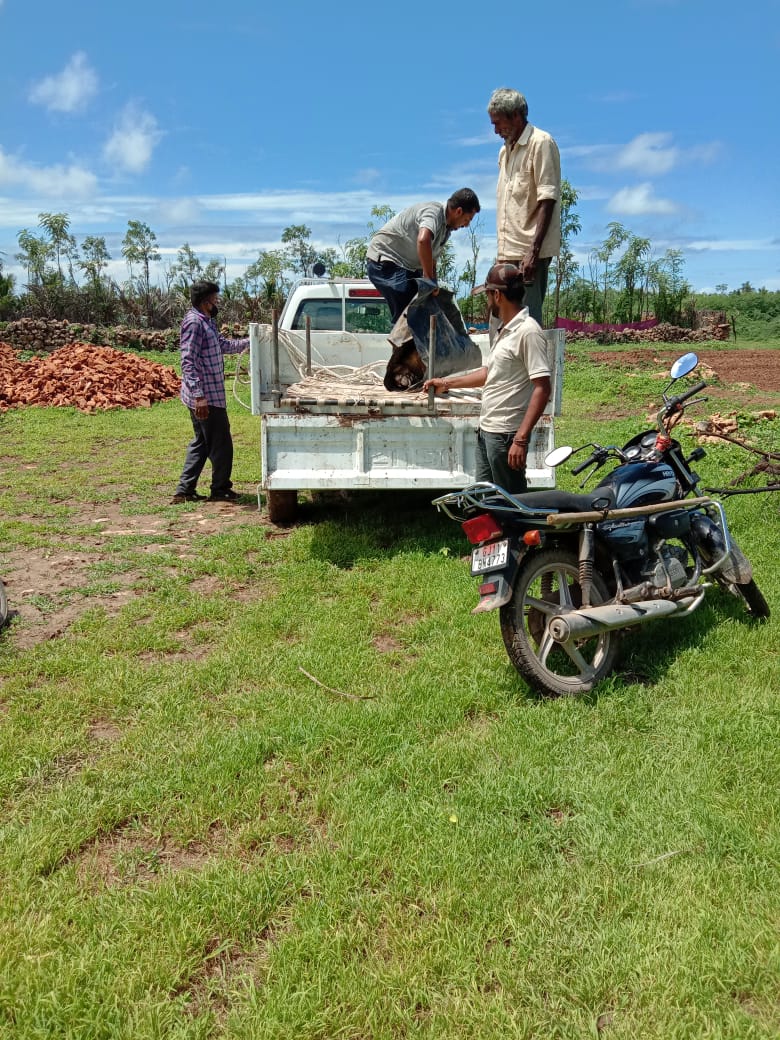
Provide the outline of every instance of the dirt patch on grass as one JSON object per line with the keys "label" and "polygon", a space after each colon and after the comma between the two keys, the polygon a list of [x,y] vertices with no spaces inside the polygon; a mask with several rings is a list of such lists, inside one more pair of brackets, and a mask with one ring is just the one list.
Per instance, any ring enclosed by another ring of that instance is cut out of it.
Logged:
{"label": "dirt patch on grass", "polygon": [[[741,387],[780,393],[780,349],[733,349],[697,351],[703,378],[736,388]],[[627,351],[608,350],[587,352],[586,359],[594,363],[625,370],[657,368],[660,376],[667,376],[672,363],[682,351],[659,351],[651,349],[640,349]],[[756,400],[750,397],[750,404]]]}
{"label": "dirt patch on grass", "polygon": [[210,843],[196,842],[183,846],[174,841],[169,835],[153,833],[148,827],[136,820],[120,825],[115,831],[95,837],[68,858],[76,861],[78,875],[84,886],[94,888],[96,884],[108,886],[154,882],[162,875],[185,870],[201,871],[214,857],[215,851]]}
{"label": "dirt patch on grass", "polygon": [[[214,535],[262,521],[255,503],[243,505],[204,503],[202,507],[174,507],[162,514],[126,514],[121,503],[109,503],[75,511],[70,522],[71,528],[80,532],[78,538],[58,548],[20,548],[0,555],[1,576],[6,588],[12,624],[4,634],[18,649],[25,649],[63,634],[88,610],[99,609],[113,617],[128,603],[145,592],[143,572],[137,569],[115,570],[104,576],[96,574],[95,568],[114,559],[113,541],[118,538],[152,539],[134,549],[139,555],[168,552],[181,561],[191,559],[197,554],[192,541],[198,537]],[[222,583],[214,578],[204,578],[204,587],[221,588]],[[100,592],[101,583],[108,591]]]}

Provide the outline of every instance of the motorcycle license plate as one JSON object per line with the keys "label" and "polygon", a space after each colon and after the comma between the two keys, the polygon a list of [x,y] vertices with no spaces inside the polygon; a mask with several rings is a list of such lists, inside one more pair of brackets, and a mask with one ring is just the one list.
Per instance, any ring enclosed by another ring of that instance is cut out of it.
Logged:
{"label": "motorcycle license plate", "polygon": [[509,538],[500,541],[477,547],[472,552],[471,575],[478,575],[489,571],[501,569],[506,566],[509,555]]}

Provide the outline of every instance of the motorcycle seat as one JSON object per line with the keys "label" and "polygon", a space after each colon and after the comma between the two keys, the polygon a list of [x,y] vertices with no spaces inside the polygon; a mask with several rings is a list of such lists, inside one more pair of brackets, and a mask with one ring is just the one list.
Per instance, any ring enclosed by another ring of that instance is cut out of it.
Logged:
{"label": "motorcycle seat", "polygon": [[521,503],[531,509],[545,509],[552,513],[569,513],[607,510],[615,507],[615,494],[613,489],[609,487],[601,487],[590,493],[580,494],[556,490],[542,490],[514,496]]}

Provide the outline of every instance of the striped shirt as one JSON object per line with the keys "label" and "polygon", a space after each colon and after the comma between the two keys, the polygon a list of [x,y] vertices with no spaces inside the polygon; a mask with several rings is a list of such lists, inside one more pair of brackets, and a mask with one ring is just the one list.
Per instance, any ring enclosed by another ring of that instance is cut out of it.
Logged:
{"label": "striped shirt", "polygon": [[224,383],[224,354],[240,353],[249,346],[249,338],[229,339],[220,334],[214,322],[194,306],[186,314],[182,322],[180,337],[181,365],[182,369],[181,399],[188,408],[194,409],[196,397],[205,397],[209,406],[226,408],[226,397]]}

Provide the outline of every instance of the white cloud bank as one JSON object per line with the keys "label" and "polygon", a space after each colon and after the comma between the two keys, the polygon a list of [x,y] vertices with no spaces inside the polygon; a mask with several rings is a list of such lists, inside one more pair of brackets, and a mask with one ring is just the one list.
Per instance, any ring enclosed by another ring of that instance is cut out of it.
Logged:
{"label": "white cloud bank", "polygon": [[149,113],[139,109],[132,103],[127,105],[120,115],[117,125],[104,147],[103,158],[120,172],[137,174],[143,172],[150,163],[154,149],[163,135],[158,126],[156,118]]}
{"label": "white cloud bank", "polygon": [[90,171],[76,164],[66,166],[59,164],[47,167],[39,167],[20,161],[13,156],[5,154],[0,147],[0,188],[20,186],[30,193],[37,193],[48,198],[60,199],[75,198],[82,199],[94,194],[97,190],[98,182],[96,176]]}
{"label": "white cloud bank", "polygon": [[687,163],[709,164],[716,158],[721,148],[720,142],[712,142],[687,148],[682,148],[673,143],[673,135],[669,132],[646,132],[638,135],[622,146],[606,145],[574,145],[561,150],[567,159],[581,159],[590,168],[601,172],[628,171],[637,173],[645,177],[657,177],[662,176]]}
{"label": "white cloud bank", "polygon": [[86,54],[80,51],[75,53],[62,71],[58,74],[46,77],[32,87],[28,99],[33,103],[42,105],[51,111],[70,113],[81,111],[98,91],[98,77],[94,70],[89,66]]}

